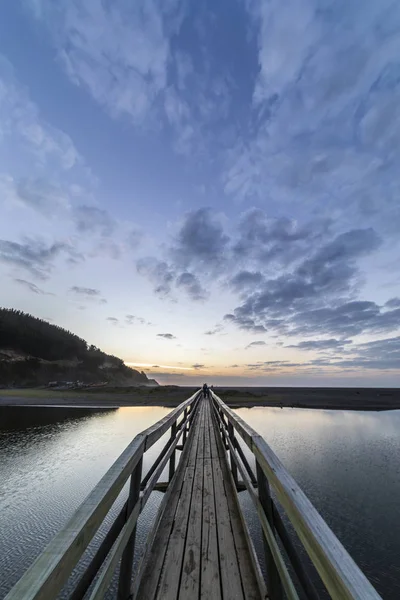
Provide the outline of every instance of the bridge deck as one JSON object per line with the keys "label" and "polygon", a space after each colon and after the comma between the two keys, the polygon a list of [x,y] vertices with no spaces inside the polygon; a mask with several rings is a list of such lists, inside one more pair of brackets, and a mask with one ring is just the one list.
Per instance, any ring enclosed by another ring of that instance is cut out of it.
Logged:
{"label": "bridge deck", "polygon": [[159,524],[147,561],[137,598],[141,600],[192,600],[196,599],[231,600],[258,600],[263,597],[257,582],[256,571],[236,502],[235,494],[220,436],[216,432],[209,401],[201,400],[191,436],[179,466],[166,508]]}

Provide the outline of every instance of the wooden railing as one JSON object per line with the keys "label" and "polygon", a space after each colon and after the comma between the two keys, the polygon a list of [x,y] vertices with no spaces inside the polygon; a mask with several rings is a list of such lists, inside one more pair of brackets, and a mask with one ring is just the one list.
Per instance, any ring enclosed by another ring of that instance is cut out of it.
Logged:
{"label": "wooden railing", "polygon": [[[294,541],[271,495],[271,487],[277,501],[282,508],[305,549],[331,598],[335,600],[380,600],[379,595],[353,560],[300,488],[262,437],[230,409],[218,396],[211,392],[211,399],[213,410],[213,417],[221,435],[227,453],[230,457],[230,465],[233,479],[238,489],[247,489],[255,505],[262,528],[264,542],[265,564],[269,596],[270,600],[280,600],[286,596],[290,600],[298,600],[305,597],[310,600],[317,600],[320,596],[307,569]],[[239,441],[237,433],[255,457],[255,474]]]}
{"label": "wooden railing", "polygon": [[[153,490],[166,490],[175,473],[176,451],[183,450],[191,431],[191,427],[201,393],[197,392],[157,423],[136,436],[104,476],[64,527],[53,539],[8,594],[5,600],[49,600],[57,597],[94,536],[101,526],[125,484],[130,479],[128,498],[71,593],[70,598],[76,600],[83,599],[101,569],[89,596],[90,600],[96,600],[104,597],[119,562],[118,600],[127,600],[131,593],[132,568],[135,546],[135,537],[137,520]],[[143,455],[170,429],[170,437],[144,478],[142,474]],[[157,483],[169,460],[169,482]]]}

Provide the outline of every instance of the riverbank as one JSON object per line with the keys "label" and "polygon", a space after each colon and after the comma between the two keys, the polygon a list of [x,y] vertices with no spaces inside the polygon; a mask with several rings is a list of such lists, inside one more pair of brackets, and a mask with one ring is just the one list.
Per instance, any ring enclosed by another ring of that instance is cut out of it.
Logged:
{"label": "riverbank", "polygon": [[[342,410],[387,410],[400,409],[400,389],[378,388],[261,388],[240,387],[234,388],[220,387],[214,390],[226,404],[233,408],[246,407],[285,407]],[[176,407],[199,388],[170,386],[162,386],[154,388],[107,388],[83,390],[18,389],[0,390],[0,406],[63,406],[97,408],[114,408],[126,406],[153,406]]]}

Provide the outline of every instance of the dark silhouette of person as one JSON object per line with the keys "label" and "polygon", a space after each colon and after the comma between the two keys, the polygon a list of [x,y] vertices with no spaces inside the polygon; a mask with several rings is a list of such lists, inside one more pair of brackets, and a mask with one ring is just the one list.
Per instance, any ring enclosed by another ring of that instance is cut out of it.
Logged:
{"label": "dark silhouette of person", "polygon": [[209,389],[206,383],[204,383],[203,388],[203,392],[204,398],[209,398]]}

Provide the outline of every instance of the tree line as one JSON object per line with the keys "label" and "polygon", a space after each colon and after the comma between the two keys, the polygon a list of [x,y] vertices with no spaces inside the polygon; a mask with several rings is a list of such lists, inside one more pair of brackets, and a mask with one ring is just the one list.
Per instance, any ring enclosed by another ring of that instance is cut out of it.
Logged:
{"label": "tree line", "polygon": [[[0,350],[9,350],[38,359],[49,361],[74,360],[82,362],[88,370],[93,370],[105,365],[105,366],[132,374],[138,372],[126,366],[121,359],[105,353],[93,345],[88,345],[85,340],[63,328],[19,310],[13,309],[0,308]],[[144,380],[148,379],[144,375]]]}

